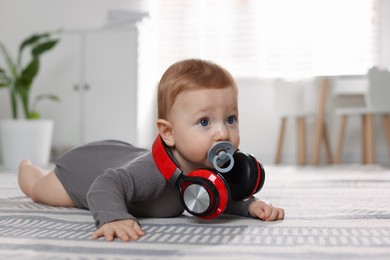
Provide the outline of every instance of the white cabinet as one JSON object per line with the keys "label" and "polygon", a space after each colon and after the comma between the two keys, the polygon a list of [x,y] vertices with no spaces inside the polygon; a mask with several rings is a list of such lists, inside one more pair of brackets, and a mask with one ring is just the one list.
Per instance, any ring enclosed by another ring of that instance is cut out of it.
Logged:
{"label": "white cabinet", "polygon": [[40,74],[35,83],[36,90],[34,96],[41,93],[52,93],[59,96],[61,100],[57,105],[47,101],[42,102],[38,105],[38,109],[44,118],[52,118],[55,122],[53,146],[60,147],[69,147],[92,141],[106,139],[118,139],[135,144],[137,136],[137,104],[138,32],[136,27],[122,29],[84,30],[65,32],[60,36],[61,40],[54,50],[44,55]]}

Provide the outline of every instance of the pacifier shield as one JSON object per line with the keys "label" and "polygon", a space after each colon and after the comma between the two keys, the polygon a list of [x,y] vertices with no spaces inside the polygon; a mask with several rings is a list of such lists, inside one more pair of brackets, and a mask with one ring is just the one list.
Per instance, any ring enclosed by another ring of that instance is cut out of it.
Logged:
{"label": "pacifier shield", "polygon": [[229,171],[233,168],[234,164],[234,160],[233,155],[234,151],[234,147],[232,143],[225,141],[221,141],[216,143],[209,149],[208,154],[208,160],[214,167],[218,172],[225,173]]}

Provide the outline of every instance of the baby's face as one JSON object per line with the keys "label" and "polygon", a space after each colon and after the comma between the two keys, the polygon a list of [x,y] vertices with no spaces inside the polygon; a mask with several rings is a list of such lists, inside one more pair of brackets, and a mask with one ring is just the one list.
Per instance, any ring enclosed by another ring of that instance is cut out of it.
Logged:
{"label": "baby's face", "polygon": [[194,169],[203,168],[211,168],[212,166],[207,159],[207,154],[209,149],[215,142],[222,141],[229,141],[234,145],[235,151],[238,147],[240,142],[238,120],[238,110],[237,95],[232,86],[224,89],[210,89],[192,90],[179,94],[172,108],[169,120],[172,125],[173,131],[174,145],[171,149],[185,175]]}

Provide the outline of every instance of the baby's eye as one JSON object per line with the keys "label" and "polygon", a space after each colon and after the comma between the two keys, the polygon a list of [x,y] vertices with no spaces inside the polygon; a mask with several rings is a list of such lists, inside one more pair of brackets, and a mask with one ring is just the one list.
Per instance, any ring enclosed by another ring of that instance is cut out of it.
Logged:
{"label": "baby's eye", "polygon": [[229,124],[233,124],[236,120],[235,116],[229,116],[226,120],[227,123]]}
{"label": "baby's eye", "polygon": [[205,126],[209,125],[209,120],[207,119],[201,119],[198,124],[202,125],[200,126]]}

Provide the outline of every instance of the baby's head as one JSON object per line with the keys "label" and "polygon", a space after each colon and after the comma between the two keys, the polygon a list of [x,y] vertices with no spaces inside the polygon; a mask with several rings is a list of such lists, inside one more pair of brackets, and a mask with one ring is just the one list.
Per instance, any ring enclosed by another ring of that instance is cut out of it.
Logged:
{"label": "baby's head", "polygon": [[190,59],[177,62],[170,66],[161,78],[158,89],[158,116],[157,125],[159,132],[165,143],[171,150],[180,167],[185,174],[197,168],[212,167],[207,159],[207,152],[214,143],[220,141],[230,141],[236,150],[239,145],[238,112],[238,89],[235,80],[227,70],[212,62],[196,59]]}
{"label": "baby's head", "polygon": [[190,59],[184,60],[175,63],[168,68],[163,75],[159,83],[157,96],[158,98],[158,118],[161,119],[169,120],[170,111],[178,95],[183,92],[192,90],[209,89],[219,89],[232,87],[237,95],[238,93],[236,82],[230,73],[222,67],[214,63],[208,61],[197,59]]}

